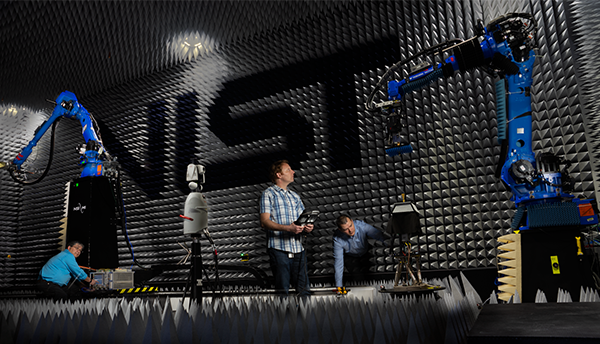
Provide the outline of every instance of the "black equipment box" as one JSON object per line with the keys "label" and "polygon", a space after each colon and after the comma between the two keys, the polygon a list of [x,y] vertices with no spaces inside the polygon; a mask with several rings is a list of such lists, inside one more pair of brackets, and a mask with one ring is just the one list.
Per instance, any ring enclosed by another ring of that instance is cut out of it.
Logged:
{"label": "black equipment box", "polygon": [[66,239],[67,243],[73,240],[79,241],[86,246],[77,259],[78,265],[94,268],[115,268],[119,266],[117,236],[117,220],[116,203],[120,198],[115,193],[111,180],[107,177],[85,177],[70,181],[68,207],[67,234]]}
{"label": "black equipment box", "polygon": [[584,248],[584,237],[580,228],[566,227],[534,229],[521,231],[522,283],[522,293],[521,298],[522,302],[534,302],[536,294],[538,289],[544,292],[548,302],[556,302],[559,288],[569,293],[575,303],[579,301],[581,287],[594,287],[591,268],[592,253]]}

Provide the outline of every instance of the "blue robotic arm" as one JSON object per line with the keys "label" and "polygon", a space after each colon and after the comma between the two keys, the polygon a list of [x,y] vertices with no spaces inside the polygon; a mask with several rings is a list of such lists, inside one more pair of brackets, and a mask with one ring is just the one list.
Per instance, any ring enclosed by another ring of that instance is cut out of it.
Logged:
{"label": "blue robotic arm", "polygon": [[[96,176],[100,176],[104,175],[104,163],[111,160],[110,156],[103,146],[94,128],[93,118],[83,106],[78,101],[75,95],[72,92],[66,91],[59,95],[56,101],[56,105],[49,119],[36,129],[34,137],[24,149],[19,153],[8,167],[12,177],[17,181],[26,184],[32,184],[41,180],[45,175],[51,161],[51,157],[43,175],[39,178],[33,181],[28,181],[22,177],[26,172],[22,170],[22,166],[31,154],[33,149],[51,126],[55,127],[59,120],[64,117],[79,120],[86,145],[81,157],[80,158],[80,165],[84,168],[80,177]],[[52,146],[54,142],[54,135],[52,138]]]}
{"label": "blue robotic arm", "polygon": [[[452,40],[432,47],[392,66],[384,75],[367,101],[366,108],[371,111],[379,109],[387,115],[386,136],[386,153],[391,156],[412,152],[412,146],[402,138],[403,120],[406,116],[404,102],[406,94],[424,87],[437,79],[450,77],[456,73],[478,68],[484,68],[495,77],[498,132],[498,141],[502,146],[501,159],[506,159],[496,173],[511,192],[518,211],[513,222],[513,228],[517,228],[524,218],[523,213],[528,212],[526,227],[530,225],[537,227],[547,225],[549,212],[570,213],[570,220],[550,219],[550,225],[592,224],[598,222],[596,214],[592,218],[580,219],[576,209],[580,201],[567,202],[574,199],[570,192],[570,179],[566,169],[570,163],[550,153],[536,154],[532,151],[532,123],[531,100],[532,71],[535,58],[535,49],[534,35],[537,29],[537,25],[532,15],[525,13],[511,13],[495,19],[485,27],[479,20],[477,27],[478,35],[466,41]],[[373,102],[376,93],[393,71],[423,57],[440,62],[418,64],[413,66],[405,78],[388,82],[387,88],[388,100],[377,104]]]}

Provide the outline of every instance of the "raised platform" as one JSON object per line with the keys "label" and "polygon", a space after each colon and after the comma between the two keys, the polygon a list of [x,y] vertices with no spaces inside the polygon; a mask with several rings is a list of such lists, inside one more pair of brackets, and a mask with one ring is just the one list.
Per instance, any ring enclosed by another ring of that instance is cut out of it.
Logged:
{"label": "raised platform", "polygon": [[487,344],[504,343],[543,343],[547,344],[562,343],[600,343],[600,303],[584,303],[575,302],[571,303],[534,303],[512,304],[495,304],[485,305],[468,335],[468,344],[483,343]]}

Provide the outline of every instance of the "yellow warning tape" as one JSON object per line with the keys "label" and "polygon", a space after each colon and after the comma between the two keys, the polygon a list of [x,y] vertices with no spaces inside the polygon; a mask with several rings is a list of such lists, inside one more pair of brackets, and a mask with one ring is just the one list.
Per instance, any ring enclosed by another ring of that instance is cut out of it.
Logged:
{"label": "yellow warning tape", "polygon": [[148,287],[138,288],[140,287],[136,288],[122,289],[118,292],[121,294],[128,293],[150,292],[157,291],[158,289],[158,287]]}

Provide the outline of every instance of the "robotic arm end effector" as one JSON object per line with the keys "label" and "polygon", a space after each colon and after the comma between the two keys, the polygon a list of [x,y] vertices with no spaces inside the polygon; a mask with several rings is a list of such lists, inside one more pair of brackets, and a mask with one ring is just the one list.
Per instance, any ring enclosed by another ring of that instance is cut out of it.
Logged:
{"label": "robotic arm end effector", "polygon": [[404,143],[401,137],[401,131],[403,127],[402,122],[402,117],[399,112],[394,112],[386,118],[386,145],[385,151],[388,156],[393,157],[400,154],[405,154],[413,152],[413,146],[409,143]]}
{"label": "robotic arm end effector", "polygon": [[394,147],[386,148],[385,150],[387,155],[391,157],[393,157],[400,154],[406,154],[411,153],[413,152],[413,148],[411,144],[410,143],[406,145],[399,145]]}

